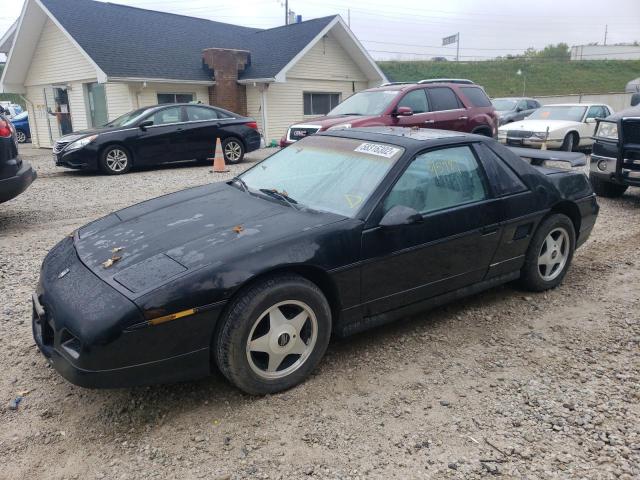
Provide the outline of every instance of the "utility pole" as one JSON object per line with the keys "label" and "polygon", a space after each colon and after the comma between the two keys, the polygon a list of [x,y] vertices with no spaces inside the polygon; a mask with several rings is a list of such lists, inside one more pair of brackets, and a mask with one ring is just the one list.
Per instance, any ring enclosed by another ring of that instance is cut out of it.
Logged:
{"label": "utility pole", "polygon": [[350,29],[350,9],[348,9],[348,25]]}
{"label": "utility pole", "polygon": [[608,24],[605,25],[604,43],[605,47],[607,44],[608,28]]}
{"label": "utility pole", "polygon": [[288,25],[289,23],[289,9],[288,4],[289,4],[288,0],[285,0],[285,25]]}
{"label": "utility pole", "polygon": [[459,62],[460,41],[460,33],[458,32],[456,37],[457,41],[456,42],[457,46],[456,61],[457,62]]}

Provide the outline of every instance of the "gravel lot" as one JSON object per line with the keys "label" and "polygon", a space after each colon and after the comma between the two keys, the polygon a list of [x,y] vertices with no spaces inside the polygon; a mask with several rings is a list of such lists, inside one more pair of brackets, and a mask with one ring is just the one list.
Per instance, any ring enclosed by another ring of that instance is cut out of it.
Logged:
{"label": "gravel lot", "polygon": [[[43,256],[63,235],[106,213],[158,195],[225,178],[209,173],[210,167],[189,164],[109,177],[54,168],[48,151],[26,148],[23,152],[36,167],[40,177],[26,193],[0,207],[0,478],[17,479],[366,478],[474,478],[579,479],[640,478],[640,189],[634,189],[618,200],[601,199],[601,214],[590,241],[578,252],[563,286],[546,293],[532,295],[507,286],[344,341],[334,341],[316,374],[306,383],[286,393],[259,398],[242,395],[217,375],[199,382],[127,390],[95,391],[72,386],[51,370],[34,345],[30,330],[30,300]],[[8,405],[20,392],[25,397],[15,411]],[[251,164],[233,167],[227,178]]]}

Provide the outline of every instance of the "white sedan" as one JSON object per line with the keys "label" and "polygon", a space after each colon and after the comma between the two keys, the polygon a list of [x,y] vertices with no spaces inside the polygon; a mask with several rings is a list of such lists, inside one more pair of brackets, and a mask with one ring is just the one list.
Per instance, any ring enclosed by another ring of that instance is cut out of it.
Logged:
{"label": "white sedan", "polygon": [[547,148],[559,149],[567,151],[572,151],[582,147],[590,147],[593,143],[593,136],[596,124],[596,118],[605,118],[614,112],[608,105],[600,104],[555,104],[553,105],[546,105],[536,110],[526,119],[501,126],[498,131],[498,140],[502,143],[513,146],[523,146],[535,148],[541,148],[545,142]]}

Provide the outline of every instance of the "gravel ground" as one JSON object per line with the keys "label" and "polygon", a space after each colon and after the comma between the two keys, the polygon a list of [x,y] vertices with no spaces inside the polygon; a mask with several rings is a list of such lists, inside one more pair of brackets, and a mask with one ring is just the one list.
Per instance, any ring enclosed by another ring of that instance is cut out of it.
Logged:
{"label": "gravel ground", "polygon": [[[158,195],[232,176],[251,163],[234,166],[226,177],[209,173],[210,168],[190,164],[109,177],[54,168],[47,151],[24,148],[40,177],[26,193],[0,207],[0,466],[0,478],[74,479],[387,478],[456,478],[579,479],[640,478],[640,190],[634,189],[618,200],[601,199],[601,214],[589,243],[579,250],[563,286],[542,294],[526,294],[508,285],[374,331],[332,343],[319,369],[306,383],[286,393],[261,398],[247,397],[228,385],[219,374],[199,382],[143,388],[102,391],[73,387],[51,370],[34,345],[30,330],[30,299],[43,256],[60,238],[87,222],[109,212]],[[16,410],[8,404],[20,393],[24,398]]]}

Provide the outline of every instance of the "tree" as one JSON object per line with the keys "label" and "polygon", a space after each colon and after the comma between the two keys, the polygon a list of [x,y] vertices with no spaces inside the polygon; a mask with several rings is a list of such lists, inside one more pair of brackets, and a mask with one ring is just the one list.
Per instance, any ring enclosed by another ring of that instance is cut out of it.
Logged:
{"label": "tree", "polygon": [[538,58],[542,58],[555,59],[565,61],[569,61],[571,56],[570,51],[568,44],[562,42],[555,45],[547,45],[543,50],[538,52],[537,55]]}

